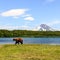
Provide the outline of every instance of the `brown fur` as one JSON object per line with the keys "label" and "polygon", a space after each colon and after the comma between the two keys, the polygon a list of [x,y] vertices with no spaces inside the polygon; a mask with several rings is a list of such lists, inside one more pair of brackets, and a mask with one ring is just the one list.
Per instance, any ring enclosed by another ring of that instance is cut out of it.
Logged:
{"label": "brown fur", "polygon": [[23,44],[23,39],[21,38],[13,38],[13,41],[15,41],[15,44],[19,44],[19,43]]}

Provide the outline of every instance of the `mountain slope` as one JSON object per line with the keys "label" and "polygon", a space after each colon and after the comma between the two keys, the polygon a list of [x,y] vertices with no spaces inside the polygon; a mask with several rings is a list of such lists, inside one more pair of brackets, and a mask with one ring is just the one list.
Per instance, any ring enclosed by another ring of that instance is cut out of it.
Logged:
{"label": "mountain slope", "polygon": [[34,29],[37,31],[56,31],[54,29],[49,26],[45,24],[42,24]]}

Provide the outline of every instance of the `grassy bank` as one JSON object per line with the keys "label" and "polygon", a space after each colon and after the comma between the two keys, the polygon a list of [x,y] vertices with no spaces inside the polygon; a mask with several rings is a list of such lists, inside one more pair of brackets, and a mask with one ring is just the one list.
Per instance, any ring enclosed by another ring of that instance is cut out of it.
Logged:
{"label": "grassy bank", "polygon": [[47,45],[33,44],[25,44],[21,45],[0,45],[0,60],[60,60],[60,46],[58,45]]}

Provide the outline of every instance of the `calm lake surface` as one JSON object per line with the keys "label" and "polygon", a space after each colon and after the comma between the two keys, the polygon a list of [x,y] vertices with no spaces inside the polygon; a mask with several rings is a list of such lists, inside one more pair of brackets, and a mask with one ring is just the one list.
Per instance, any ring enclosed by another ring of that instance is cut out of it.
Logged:
{"label": "calm lake surface", "polygon": [[[60,38],[23,38],[23,43],[26,44],[54,44],[57,45],[55,44],[60,45]],[[12,40],[14,39],[13,38],[0,38],[0,44],[14,44],[16,42]]]}

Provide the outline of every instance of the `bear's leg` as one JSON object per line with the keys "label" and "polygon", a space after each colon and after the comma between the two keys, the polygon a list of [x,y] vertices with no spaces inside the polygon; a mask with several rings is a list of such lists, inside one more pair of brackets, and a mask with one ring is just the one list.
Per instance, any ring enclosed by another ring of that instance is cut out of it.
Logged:
{"label": "bear's leg", "polygon": [[16,40],[15,45],[18,43]]}
{"label": "bear's leg", "polygon": [[19,43],[23,44],[23,40],[22,42]]}
{"label": "bear's leg", "polygon": [[19,41],[17,42],[18,44],[19,46]]}

